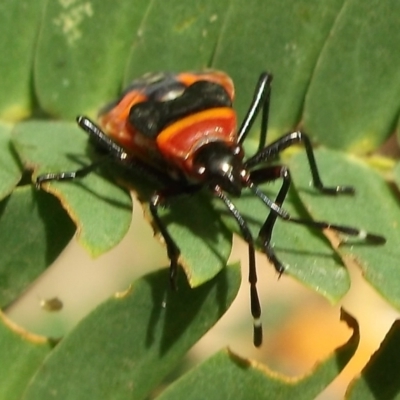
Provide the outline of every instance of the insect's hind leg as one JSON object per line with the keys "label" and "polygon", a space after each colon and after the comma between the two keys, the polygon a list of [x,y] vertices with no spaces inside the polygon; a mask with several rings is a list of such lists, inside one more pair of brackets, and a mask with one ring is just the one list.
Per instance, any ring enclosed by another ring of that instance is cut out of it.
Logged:
{"label": "insect's hind leg", "polygon": [[354,188],[350,186],[338,186],[328,187],[324,185],[321,179],[311,143],[309,137],[304,133],[300,131],[296,131],[285,135],[260,150],[245,162],[245,167],[250,169],[258,165],[269,161],[287,148],[299,143],[303,143],[305,148],[306,153],[311,173],[314,187],[322,193],[330,195],[347,194],[354,194]]}

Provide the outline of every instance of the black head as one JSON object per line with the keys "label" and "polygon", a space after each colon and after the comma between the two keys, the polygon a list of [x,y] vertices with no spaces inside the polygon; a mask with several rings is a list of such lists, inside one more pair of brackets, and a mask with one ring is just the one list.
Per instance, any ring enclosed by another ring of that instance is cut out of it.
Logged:
{"label": "black head", "polygon": [[241,193],[246,173],[242,160],[243,158],[243,153],[240,146],[230,146],[223,142],[215,141],[204,145],[194,154],[193,165],[203,181],[211,187],[219,186],[223,190],[238,197]]}

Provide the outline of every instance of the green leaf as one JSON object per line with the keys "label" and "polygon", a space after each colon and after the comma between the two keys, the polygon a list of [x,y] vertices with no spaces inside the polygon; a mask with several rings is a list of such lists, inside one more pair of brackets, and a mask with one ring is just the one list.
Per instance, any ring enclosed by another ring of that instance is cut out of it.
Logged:
{"label": "green leaf", "polygon": [[12,148],[10,138],[10,132],[11,128],[7,126],[0,125],[0,200],[11,193],[13,188],[14,188],[21,178],[22,173],[17,159]]}
{"label": "green leaf", "polygon": [[[77,182],[53,182],[43,185],[46,191],[50,192],[59,198],[62,204],[76,224],[78,229],[78,240],[92,255],[96,256],[112,248],[122,240],[129,228],[132,208],[130,196],[121,188],[100,175],[93,173]],[[38,173],[58,172],[76,170],[92,162],[85,152],[87,144],[87,136],[72,123],[30,121],[16,125],[14,132],[14,143],[24,165],[28,168],[36,170],[34,176]]]}
{"label": "green leaf", "polygon": [[148,11],[139,28],[130,56],[124,83],[128,84],[130,80],[150,71],[169,70],[182,71],[194,69],[201,69],[210,66],[211,59],[219,38],[221,30],[224,26],[225,15],[230,3],[228,0],[221,0],[217,2],[212,0],[202,0],[192,3],[173,0],[166,2],[162,0],[153,0],[149,5]]}
{"label": "green leaf", "polygon": [[0,81],[0,119],[10,121],[20,120],[31,114],[32,102],[32,85],[31,72],[35,49],[35,44],[39,26],[40,19],[45,1],[43,0],[38,0],[30,2],[24,2],[12,0],[1,0],[0,5],[0,45],[0,75],[2,78]]}
{"label": "green leaf", "polygon": [[223,314],[236,296],[240,283],[240,269],[238,264],[226,268],[214,279],[198,288],[191,289],[181,274],[178,292],[170,292],[168,285],[168,271],[164,270],[148,275],[134,283],[130,291],[120,298],[115,297],[105,302],[82,321],[56,348],[46,360],[32,381],[25,395],[24,400],[47,399],[55,392],[58,398],[65,400],[72,399],[103,398],[124,399],[131,398],[140,399],[145,398],[191,347]]}
{"label": "green leaf", "polygon": [[[278,219],[272,237],[272,243],[278,257],[285,267],[285,272],[322,295],[332,303],[337,303],[350,288],[350,278],[347,270],[327,239],[321,233],[304,226],[288,223]],[[271,210],[254,195],[247,191],[238,199],[233,199],[235,204],[248,224],[254,238],[258,238],[258,233]],[[283,207],[293,216],[305,218],[309,217],[295,192],[291,191]],[[258,186],[269,198],[275,199],[277,192],[282,184],[280,180],[274,183],[269,183]],[[227,226],[240,235],[240,231],[234,220],[224,209],[221,205],[215,202],[215,207],[219,209]]]}
{"label": "green leaf", "polygon": [[252,97],[257,79],[262,71],[266,70],[274,74],[269,129],[269,135],[275,137],[293,128],[299,121],[303,105],[304,97],[316,63],[336,17],[342,6],[344,0],[331,0],[322,2],[317,0],[287,0],[283,2],[279,0],[260,1],[249,0],[244,7],[242,0],[231,1],[224,26],[212,62],[212,66],[228,71],[234,79],[237,96],[235,106],[241,119],[247,110]]}
{"label": "green leaf", "polygon": [[221,221],[219,213],[213,208],[210,202],[209,196],[196,195],[194,196],[172,200],[168,209],[163,212],[163,220],[169,231],[181,250],[181,254],[180,261],[184,269],[191,286],[196,287],[211,279],[220,271],[225,267],[231,251],[232,243],[232,234]]}
{"label": "green leaf", "polygon": [[[356,321],[350,321],[355,332],[346,344],[336,350],[335,353],[315,367],[312,373],[301,379],[289,379],[270,370],[265,366],[253,361],[246,360],[227,350],[222,350],[188,373],[165,390],[156,400],[184,399],[189,400],[206,399],[233,399],[237,400],[280,399],[293,399],[306,400],[313,399],[331,382],[344,367],[351,358],[357,348],[359,340],[359,334]],[[347,316],[347,320],[351,319]]]}
{"label": "green leaf", "polygon": [[371,168],[360,160],[331,150],[321,149],[316,152],[317,161],[320,168],[322,178],[326,186],[340,184],[353,186],[356,191],[355,196],[316,196],[316,191],[309,188],[310,176],[309,169],[304,153],[297,155],[291,159],[290,166],[296,187],[301,198],[313,218],[360,228],[384,236],[387,240],[387,244],[380,246],[375,246],[359,240],[348,238],[337,250],[343,256],[352,257],[361,269],[364,277],[382,296],[397,308],[400,309],[400,283],[398,269],[398,261],[400,257],[399,245],[400,238],[397,220],[400,221],[400,211],[398,205],[398,199],[383,178]]}
{"label": "green leaf", "polygon": [[395,321],[380,347],[371,358],[366,366],[363,370],[361,376],[353,381],[347,393],[346,399],[353,400],[385,399],[396,400],[400,399],[400,378],[399,374],[400,368],[400,321]]}
{"label": "green leaf", "polygon": [[[118,182],[112,182],[97,174],[93,173],[83,179],[79,179],[75,182],[53,182],[43,185],[45,189],[58,197],[78,228],[78,240],[92,255],[98,255],[112,248],[123,238],[129,227],[131,216],[131,202],[125,191],[118,187]],[[169,208],[161,213],[168,228],[180,247],[182,264],[193,287],[197,286],[212,278],[225,266],[230,253],[232,236],[222,224],[217,214],[201,195],[171,200]],[[48,123],[33,121],[17,125],[15,129],[14,142],[18,152],[25,165],[41,173],[48,172],[57,172],[75,170],[93,162],[83,153],[88,143],[85,135],[70,123]],[[157,187],[143,179],[143,176],[132,171],[120,171],[110,165],[107,172],[114,172],[113,176],[114,180],[130,180],[139,199],[146,202]],[[148,215],[147,205],[145,209]]]}
{"label": "green leaf", "polygon": [[4,314],[0,312],[0,356],[1,360],[0,377],[0,400],[19,400],[27,384],[45,357],[49,353],[50,347],[50,342],[44,337],[32,334],[24,331],[9,320]]}
{"label": "green leaf", "polygon": [[[329,145],[361,153],[376,147],[391,133],[398,110],[399,63],[397,19],[399,5],[393,0],[386,2],[353,0],[305,1],[250,0],[245,6],[239,1],[214,2],[203,0],[196,2],[123,0],[118,3],[98,0],[48,1],[42,15],[43,2],[25,3],[5,0],[0,7],[3,58],[0,63],[3,81],[0,85],[0,116],[9,119],[20,119],[31,113],[33,97],[38,113],[70,118],[83,113],[95,115],[100,106],[116,98],[122,83],[143,72],[170,69],[177,71],[207,66],[224,69],[234,78],[237,95],[236,107],[241,118],[247,108],[260,72],[266,69],[274,74],[269,137],[297,127],[301,122],[314,138]],[[357,197],[328,199],[311,195],[307,183],[298,183],[299,193],[314,217],[375,230],[389,237],[385,247],[354,246],[350,253],[356,257],[366,276],[392,303],[398,306],[398,284],[395,263],[398,258],[396,230],[398,217],[394,195],[379,178],[379,184],[375,184],[375,174],[366,166],[366,174],[356,174],[355,187],[371,184],[372,190],[358,191]],[[78,182],[49,184],[44,187],[58,196],[79,226],[81,242],[95,255],[114,246],[126,232],[130,219],[130,201],[126,193],[100,175],[94,174]],[[192,198],[171,202],[171,207],[161,213],[182,250],[182,259],[191,284],[197,285],[214,276],[223,266],[230,248],[230,236],[202,193]],[[349,288],[348,274],[333,248],[323,236],[307,229],[278,221],[273,239],[279,257],[288,265],[287,272],[336,302]],[[16,127],[15,145],[25,166],[41,173],[76,169],[92,161],[85,153],[86,139],[73,125],[33,122]],[[108,384],[102,373],[121,374],[124,354],[120,348],[120,362],[115,369],[100,369],[100,379],[88,372],[94,360],[102,356],[103,347],[93,352],[91,337],[107,320],[98,318],[82,336],[76,335],[74,358],[67,365],[79,382],[81,368],[74,368],[77,359],[82,365],[83,376],[90,383]],[[244,193],[238,204],[255,234],[269,212],[260,202]],[[22,235],[11,223],[21,217],[14,211],[3,234],[18,234],[7,247],[14,269],[18,259]],[[285,207],[296,215],[308,216],[294,190]],[[328,161],[321,152],[328,171],[321,167],[324,181],[330,183],[329,173],[337,171],[342,158]],[[16,181],[16,170],[12,167],[8,182],[0,176],[1,187],[5,194]],[[332,179],[332,184],[341,183],[352,175],[350,166]],[[116,329],[109,332],[103,348],[120,344],[114,339]],[[4,220],[8,207],[26,188],[16,190],[17,197],[2,202]],[[122,327],[130,332],[133,319],[127,311]],[[61,367],[57,351],[49,359],[49,366]],[[128,351],[137,338],[133,335],[121,343]],[[262,187],[273,198],[279,184]],[[26,226],[32,227],[30,216],[23,207],[22,217]],[[49,235],[56,239],[60,226],[54,226]],[[10,149],[7,166],[13,165],[14,151]],[[69,382],[60,375],[58,381],[64,387]],[[351,249],[341,247],[341,255],[347,255]],[[39,380],[47,373],[43,367],[38,374]],[[64,357],[67,351],[61,346],[59,353]],[[9,38],[18,38],[11,47]],[[298,386],[294,397],[303,392]],[[153,188],[145,183],[147,194]],[[107,176],[115,171],[102,170]],[[85,346],[76,342],[83,337]],[[88,352],[80,352],[88,343]],[[153,302],[145,305],[152,311]],[[143,368],[142,374],[154,370]],[[229,224],[236,226],[230,217]]]}
{"label": "green leaf", "polygon": [[0,241],[3,251],[0,252],[0,306],[5,306],[15,299],[35,279],[55,260],[73,236],[74,226],[58,202],[54,197],[42,192],[36,192],[34,188],[25,186],[17,188],[10,197],[0,202]]}
{"label": "green leaf", "polygon": [[398,144],[400,141],[400,115],[397,120],[396,131],[395,130],[397,141]]}
{"label": "green leaf", "polygon": [[396,183],[397,188],[400,188],[400,162],[398,162],[395,166],[393,170],[393,174],[395,185]]}
{"label": "green leaf", "polygon": [[87,114],[96,115],[99,108],[112,99],[119,91],[131,44],[143,16],[148,6],[148,2],[143,0],[113,2],[100,0],[76,0],[74,1],[48,1],[40,35],[35,60],[35,83],[37,95],[42,109],[53,116],[68,118],[75,118],[77,114]]}
{"label": "green leaf", "polygon": [[351,0],[345,2],[341,11],[338,15],[329,37],[320,55],[307,95],[304,112],[304,128],[313,134],[318,141],[330,147],[344,149],[356,153],[365,153],[374,149],[388,137],[392,130],[394,121],[398,114],[399,108],[400,72],[398,66],[400,62],[400,53],[398,49],[400,34],[398,27],[398,16],[400,12],[400,3],[395,0],[383,1],[375,0]]}

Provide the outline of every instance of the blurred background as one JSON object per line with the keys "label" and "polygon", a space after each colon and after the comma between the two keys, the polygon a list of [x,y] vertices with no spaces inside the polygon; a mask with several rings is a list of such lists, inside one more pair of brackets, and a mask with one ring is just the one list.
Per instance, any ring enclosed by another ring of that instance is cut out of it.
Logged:
{"label": "blurred background", "polygon": [[[231,260],[241,260],[244,279],[238,295],[232,306],[219,322],[194,347],[174,374],[174,377],[193,365],[206,358],[221,348],[228,346],[239,355],[261,361],[273,370],[291,377],[299,377],[309,372],[317,362],[325,358],[350,337],[351,331],[344,322],[340,322],[340,305],[356,318],[360,325],[361,341],[355,356],[338,377],[317,399],[326,400],[342,399],[347,386],[353,377],[361,371],[371,355],[378,347],[394,320],[399,317],[399,313],[389,307],[363,279],[355,266],[348,265],[352,280],[352,287],[339,306],[332,306],[322,297],[309,290],[290,277],[284,275],[279,279],[274,269],[262,254],[258,254],[259,291],[263,309],[264,343],[260,349],[254,349],[252,342],[252,320],[249,308],[249,292],[247,280],[247,246],[240,238],[235,237]],[[165,248],[153,237],[152,229],[144,219],[141,206],[135,200],[132,224],[128,234],[118,246],[108,253],[94,260],[73,239],[61,256],[25,294],[6,311],[9,317],[29,331],[59,339],[78,323],[93,308],[116,292],[123,292],[129,288],[130,283],[145,273],[168,265]]]}

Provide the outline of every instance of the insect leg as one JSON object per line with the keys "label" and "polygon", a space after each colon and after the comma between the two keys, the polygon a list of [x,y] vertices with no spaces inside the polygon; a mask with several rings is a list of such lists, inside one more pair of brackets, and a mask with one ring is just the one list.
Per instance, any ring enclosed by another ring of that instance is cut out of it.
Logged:
{"label": "insect leg", "polygon": [[158,207],[165,205],[166,199],[186,194],[190,194],[194,193],[200,189],[200,186],[192,185],[186,185],[181,187],[179,186],[169,187],[159,191],[155,192],[151,198],[149,205],[150,211],[157,229],[159,230],[166,244],[168,257],[170,261],[170,280],[171,286],[175,291],[176,287],[176,282],[179,260],[180,252],[179,248],[170,234],[166,226],[160,217],[158,211]]}
{"label": "insect leg", "polygon": [[75,171],[68,171],[56,173],[47,173],[40,175],[36,178],[36,188],[39,189],[44,182],[53,181],[58,181],[73,180],[79,178],[83,178],[101,165],[105,164],[106,162],[110,161],[109,157],[105,157],[100,160]]}
{"label": "insect leg", "polygon": [[116,143],[108,136],[92,121],[88,118],[83,116],[77,116],[77,124],[87,133],[89,134],[90,138],[109,154],[95,162],[80,169],[73,171],[68,171],[57,173],[47,173],[38,176],[36,180],[36,187],[39,188],[45,182],[56,180],[58,181],[71,180],[84,177],[100,166],[112,160],[116,160],[126,164],[131,161],[123,148]]}
{"label": "insect leg", "polygon": [[268,161],[289,147],[301,142],[304,144],[312,177],[314,187],[324,194],[332,195],[343,194],[354,194],[354,188],[350,186],[341,186],[327,187],[322,183],[315,158],[310,139],[306,134],[300,131],[296,131],[285,135],[262,149],[244,163],[246,168],[251,168],[257,165]]}
{"label": "insect leg", "polygon": [[[318,230],[330,229],[351,236],[355,236],[370,243],[379,245],[385,243],[386,239],[379,235],[367,232],[364,230],[344,225],[333,224],[323,221],[317,221],[310,219],[305,219],[292,217],[288,212],[281,207],[285,199],[289,189],[291,181],[290,173],[287,167],[283,166],[272,166],[252,171],[248,185],[255,195],[261,199],[271,210],[271,211],[260,230],[259,235],[262,240],[264,251],[269,259],[273,264],[279,275],[284,271],[284,267],[277,257],[271,245],[271,239],[274,226],[278,217],[288,222],[305,225]],[[260,190],[256,184],[257,183],[269,182],[280,178],[284,179],[275,201],[273,201]]]}
{"label": "insect leg", "polygon": [[[273,181],[282,178],[283,180],[282,185],[274,202],[276,206],[281,207],[287,195],[290,185],[290,177],[288,169],[284,166],[277,165],[275,166],[270,166],[257,170],[251,171],[250,178],[252,183],[256,184]],[[277,257],[271,243],[272,233],[274,226],[279,214],[271,210],[267,218],[259,232],[259,237],[262,241],[263,249],[268,258],[280,276],[284,271],[285,267]]]}
{"label": "insect leg", "polygon": [[254,242],[252,235],[245,221],[235,206],[230,200],[219,188],[215,188],[214,192],[217,197],[221,199],[238,224],[242,234],[243,238],[248,244],[249,258],[249,272],[250,294],[250,299],[251,311],[253,318],[253,342],[256,347],[261,346],[263,333],[262,332],[262,326],[260,318],[261,316],[261,307],[257,290],[257,277]]}
{"label": "insect leg", "polygon": [[126,152],[123,147],[119,145],[110,138],[101,128],[88,118],[84,116],[78,116],[76,120],[79,126],[89,135],[90,139],[107,152],[113,158],[119,161],[123,161],[129,158],[128,154]]}
{"label": "insect leg", "polygon": [[262,112],[261,129],[259,145],[259,152],[265,145],[267,132],[270,100],[271,84],[273,78],[272,75],[267,72],[263,72],[260,76],[256,86],[254,96],[246,115],[238,131],[238,143],[242,144],[246,138],[252,126],[262,107]]}

